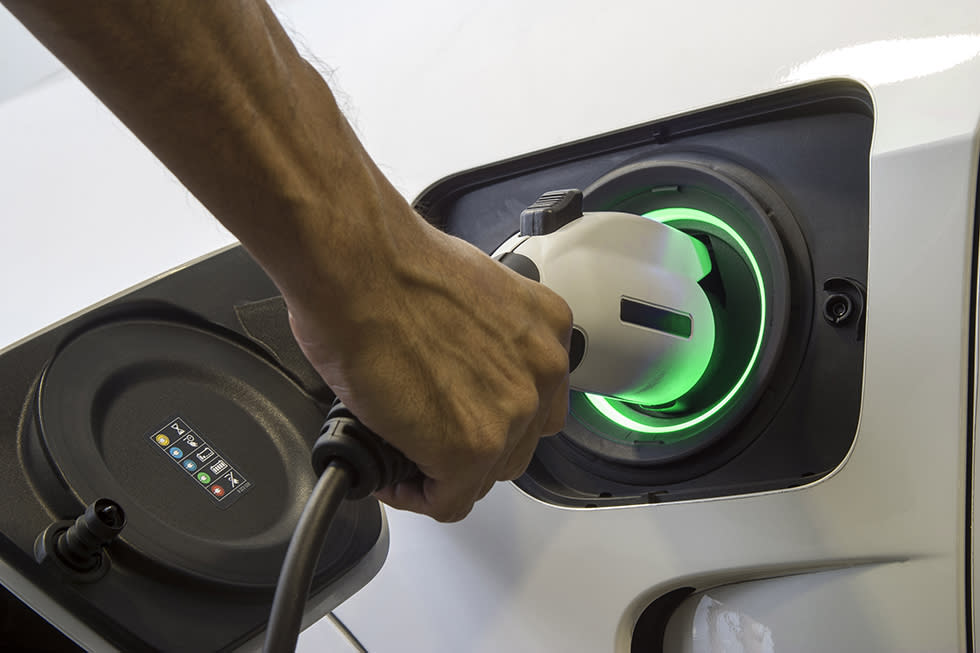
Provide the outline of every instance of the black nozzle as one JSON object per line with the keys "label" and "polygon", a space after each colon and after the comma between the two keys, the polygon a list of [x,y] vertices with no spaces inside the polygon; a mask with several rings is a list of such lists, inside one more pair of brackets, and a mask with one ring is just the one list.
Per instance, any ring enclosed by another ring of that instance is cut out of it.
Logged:
{"label": "black nozzle", "polygon": [[339,461],[351,470],[351,485],[347,496],[350,500],[363,498],[376,491],[418,475],[419,471],[415,464],[363,424],[338,398],[330,410],[312,452],[312,463],[317,475],[322,474],[330,462]]}
{"label": "black nozzle", "polygon": [[89,505],[83,514],[74,521],[55,521],[40,534],[35,543],[35,559],[42,564],[52,564],[75,580],[89,582],[101,578],[108,571],[109,561],[104,549],[120,534],[126,523],[125,514],[121,506],[111,499],[101,498]]}
{"label": "black nozzle", "polygon": [[77,518],[75,522],[57,541],[57,551],[64,561],[81,571],[87,571],[98,566],[102,550],[118,535],[125,523],[125,515],[121,507],[110,499],[100,499],[88,506],[83,515]]}

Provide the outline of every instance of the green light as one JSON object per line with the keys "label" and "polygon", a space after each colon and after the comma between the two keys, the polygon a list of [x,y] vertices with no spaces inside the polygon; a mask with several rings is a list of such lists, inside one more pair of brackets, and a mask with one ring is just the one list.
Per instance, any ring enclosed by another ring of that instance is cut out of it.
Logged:
{"label": "green light", "polygon": [[743,257],[749,264],[756,281],[759,293],[760,305],[759,329],[752,355],[744,371],[730,390],[718,401],[708,409],[681,422],[663,426],[654,425],[637,421],[629,416],[644,417],[644,415],[632,409],[629,404],[597,395],[585,393],[586,397],[593,407],[608,419],[625,428],[643,433],[658,434],[674,433],[698,425],[717,413],[732,400],[745,383],[756,362],[762,347],[766,322],[765,285],[758,262],[743,238],[727,224],[711,214],[691,208],[665,208],[646,213],[644,217],[664,223],[683,221],[698,222],[718,229],[725,233],[740,250]]}
{"label": "green light", "polygon": [[699,281],[709,274],[712,269],[712,265],[709,252],[704,243],[695,238],[691,237],[692,244],[694,245],[695,250],[701,270],[700,275],[697,279]]}

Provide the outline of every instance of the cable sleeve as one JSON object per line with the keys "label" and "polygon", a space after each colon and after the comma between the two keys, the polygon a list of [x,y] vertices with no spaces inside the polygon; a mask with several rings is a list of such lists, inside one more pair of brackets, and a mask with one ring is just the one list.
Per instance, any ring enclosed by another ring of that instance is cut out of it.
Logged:
{"label": "cable sleeve", "polygon": [[316,566],[330,525],[336,513],[347,494],[351,483],[351,471],[346,465],[336,461],[330,463],[319,478],[297,524],[286,553],[274,597],[263,649],[263,653],[288,653],[294,652],[300,629],[304,608]]}

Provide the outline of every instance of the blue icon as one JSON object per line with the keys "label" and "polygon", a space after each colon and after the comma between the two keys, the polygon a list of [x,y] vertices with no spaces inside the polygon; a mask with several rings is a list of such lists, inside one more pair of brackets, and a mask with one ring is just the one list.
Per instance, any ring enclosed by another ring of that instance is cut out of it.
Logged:
{"label": "blue icon", "polygon": [[179,459],[183,457],[184,453],[180,448],[175,446],[170,448],[169,452],[172,457],[176,459]]}
{"label": "blue icon", "polygon": [[190,459],[189,459],[182,462],[183,467],[189,472],[194,472],[197,470],[198,466],[196,462]]}

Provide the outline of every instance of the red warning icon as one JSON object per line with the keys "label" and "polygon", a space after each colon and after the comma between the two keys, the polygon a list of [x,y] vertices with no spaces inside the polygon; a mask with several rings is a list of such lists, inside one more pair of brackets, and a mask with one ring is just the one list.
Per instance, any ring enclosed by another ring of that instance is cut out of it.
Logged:
{"label": "red warning icon", "polygon": [[211,487],[211,491],[215,496],[220,498],[224,496],[226,492],[225,488],[220,485],[216,484]]}

